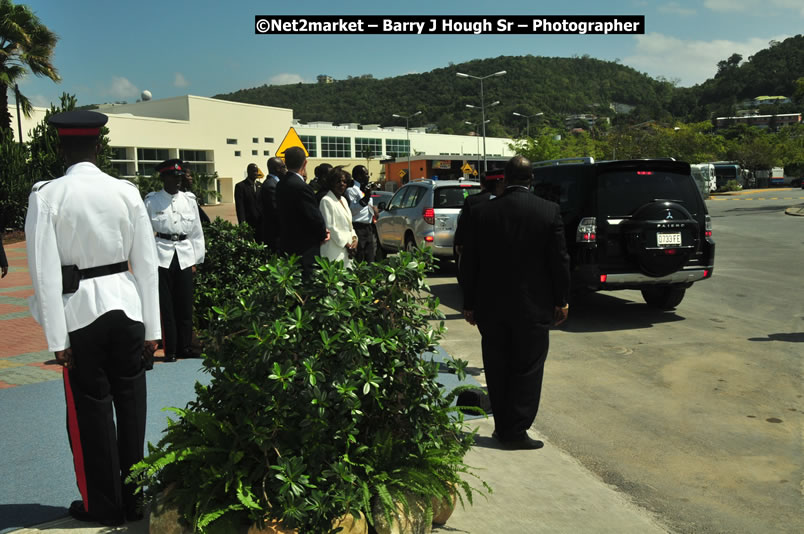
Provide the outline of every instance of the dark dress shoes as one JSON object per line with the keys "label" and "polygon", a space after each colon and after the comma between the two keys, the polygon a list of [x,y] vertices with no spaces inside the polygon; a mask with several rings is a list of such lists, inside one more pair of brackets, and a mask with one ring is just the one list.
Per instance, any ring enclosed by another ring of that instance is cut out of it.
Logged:
{"label": "dark dress shoes", "polygon": [[534,450],[544,448],[544,442],[530,437],[527,433],[514,439],[502,439],[496,431],[493,431],[492,437],[501,443],[503,447],[508,450]]}
{"label": "dark dress shoes", "polygon": [[165,354],[163,358],[163,361],[168,363],[177,361],[176,356],[174,355]]}
{"label": "dark dress shoes", "polygon": [[96,517],[84,509],[84,505],[82,500],[77,500],[72,502],[69,508],[69,512],[70,516],[79,521],[86,522],[94,522],[106,526],[120,526],[125,522],[123,517],[113,518],[102,518]]}

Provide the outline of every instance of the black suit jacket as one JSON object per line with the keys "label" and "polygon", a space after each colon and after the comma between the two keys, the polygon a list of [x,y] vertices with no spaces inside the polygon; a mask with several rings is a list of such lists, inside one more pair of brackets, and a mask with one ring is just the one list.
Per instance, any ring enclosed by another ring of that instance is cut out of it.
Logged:
{"label": "black suit jacket", "polygon": [[569,258],[567,253],[562,220],[558,205],[535,196],[522,187],[508,187],[502,196],[473,206],[468,224],[461,264],[464,298],[464,309],[474,311],[477,322],[496,317],[506,318],[515,314],[523,319],[545,325],[552,323],[555,306],[562,306],[567,302],[570,286]]}
{"label": "black suit jacket", "polygon": [[280,221],[276,198],[277,184],[270,175],[265,180],[259,191],[258,198],[262,216],[262,238],[264,243],[272,250],[277,251],[280,232]]}
{"label": "black suit jacket", "polygon": [[459,215],[454,236],[454,245],[458,246],[462,246],[466,238],[465,235],[466,227],[470,218],[472,207],[477,204],[487,201],[491,196],[491,191],[484,190],[479,193],[466,197],[461,213]]}
{"label": "black suit jacket", "polygon": [[311,187],[297,174],[293,172],[289,172],[279,183],[276,189],[276,198],[279,216],[280,234],[279,243],[280,249],[283,253],[300,255],[314,247],[318,247],[326,237],[326,226],[318,205],[315,201],[315,195]]}
{"label": "black suit jacket", "polygon": [[258,201],[258,194],[261,187],[261,183],[255,180],[256,192],[247,178],[235,185],[234,195],[238,222],[240,225],[245,221],[258,233],[261,229],[261,213]]}

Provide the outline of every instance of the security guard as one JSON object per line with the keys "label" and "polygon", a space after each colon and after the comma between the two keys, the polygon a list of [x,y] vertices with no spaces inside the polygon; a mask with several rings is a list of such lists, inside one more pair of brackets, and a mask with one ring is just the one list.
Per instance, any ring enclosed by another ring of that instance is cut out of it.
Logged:
{"label": "security guard", "polygon": [[132,465],[143,458],[146,415],[146,382],[143,361],[145,354],[152,354],[161,335],[158,302],[157,254],[148,215],[135,185],[109,176],[96,167],[100,132],[108,117],[91,111],[73,111],[52,115],[48,122],[58,129],[61,152],[68,167],[63,178],[36,183],[30,195],[25,227],[28,262],[35,294],[30,300],[32,315],[43,327],[49,348],[63,367],[68,433],[81,500],[74,501],[68,511],[75,519],[113,525],[143,518],[133,485],[123,483]]}
{"label": "security guard", "polygon": [[159,294],[164,340],[165,362],[173,362],[177,357],[192,357],[193,274],[196,265],[203,262],[205,255],[205,243],[196,199],[194,193],[181,191],[180,186],[185,173],[181,159],[169,159],[157,166],[164,186],[161,191],[149,193],[145,198],[145,204],[155,235],[159,261]]}

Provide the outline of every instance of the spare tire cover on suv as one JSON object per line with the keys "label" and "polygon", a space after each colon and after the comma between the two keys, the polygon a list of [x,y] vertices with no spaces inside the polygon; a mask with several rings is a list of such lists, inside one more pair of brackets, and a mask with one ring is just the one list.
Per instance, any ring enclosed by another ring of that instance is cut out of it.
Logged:
{"label": "spare tire cover on suv", "polygon": [[686,208],[679,203],[668,200],[656,200],[640,206],[628,220],[623,222],[622,226],[627,252],[636,262],[644,274],[656,277],[668,275],[681,269],[695,252],[699,245],[699,225]]}

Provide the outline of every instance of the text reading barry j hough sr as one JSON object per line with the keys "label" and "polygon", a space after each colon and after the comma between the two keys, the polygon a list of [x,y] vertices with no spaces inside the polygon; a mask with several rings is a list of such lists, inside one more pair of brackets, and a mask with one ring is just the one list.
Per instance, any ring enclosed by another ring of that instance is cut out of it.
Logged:
{"label": "text reading barry j hough sr", "polygon": [[609,16],[498,16],[382,16],[292,15],[260,15],[255,17],[255,33],[267,35],[288,34],[391,34],[437,35],[450,34],[645,34],[644,16],[633,15]]}

